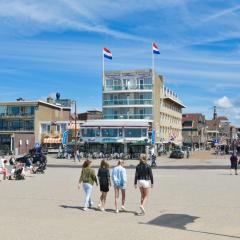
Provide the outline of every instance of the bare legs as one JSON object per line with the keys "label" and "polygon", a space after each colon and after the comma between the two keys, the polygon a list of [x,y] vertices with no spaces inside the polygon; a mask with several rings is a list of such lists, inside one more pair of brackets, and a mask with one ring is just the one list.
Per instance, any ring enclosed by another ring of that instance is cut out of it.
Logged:
{"label": "bare legs", "polygon": [[106,210],[105,209],[105,206],[107,194],[107,192],[102,192],[101,196],[100,197],[99,206],[100,206],[102,211]]}
{"label": "bare legs", "polygon": [[141,203],[140,208],[143,214],[144,212],[145,214],[145,210],[144,207],[149,196],[149,188],[147,188],[139,187],[139,188],[141,195],[141,201],[140,201]]}
{"label": "bare legs", "polygon": [[122,198],[122,209],[125,210],[124,204],[125,206],[125,200],[126,194],[125,189],[120,189],[121,188],[116,187],[114,188],[115,194],[115,208],[117,213],[119,210],[118,206],[119,192],[121,190]]}

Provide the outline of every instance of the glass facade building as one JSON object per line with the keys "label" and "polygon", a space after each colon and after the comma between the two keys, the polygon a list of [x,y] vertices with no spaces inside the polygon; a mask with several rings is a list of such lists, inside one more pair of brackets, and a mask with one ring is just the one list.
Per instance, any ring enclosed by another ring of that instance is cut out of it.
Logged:
{"label": "glass facade building", "polygon": [[151,70],[143,70],[139,71],[120,71],[106,72],[105,77],[103,83],[103,119],[144,119],[151,120],[153,112],[152,110],[153,106],[153,92],[152,74]]}

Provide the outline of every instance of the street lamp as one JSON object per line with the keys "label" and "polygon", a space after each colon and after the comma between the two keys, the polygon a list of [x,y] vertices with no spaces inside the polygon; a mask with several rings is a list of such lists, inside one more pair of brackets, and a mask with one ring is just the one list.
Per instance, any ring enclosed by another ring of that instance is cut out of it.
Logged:
{"label": "street lamp", "polygon": [[75,141],[74,146],[74,161],[76,161],[77,144],[77,112],[76,114],[77,110],[77,104],[76,100],[73,100],[72,102],[74,105],[74,123],[75,121],[74,126],[74,137]]}

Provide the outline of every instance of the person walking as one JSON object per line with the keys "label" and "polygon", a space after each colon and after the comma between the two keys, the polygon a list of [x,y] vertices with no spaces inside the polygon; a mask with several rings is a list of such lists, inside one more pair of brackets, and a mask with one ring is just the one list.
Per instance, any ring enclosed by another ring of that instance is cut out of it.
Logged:
{"label": "person walking", "polygon": [[85,201],[83,210],[86,211],[88,210],[88,207],[92,207],[93,203],[91,199],[92,190],[94,182],[95,182],[98,187],[97,177],[96,179],[95,171],[91,168],[91,162],[90,160],[86,160],[83,164],[81,174],[79,181],[78,188],[80,188],[82,182],[83,189],[85,193]]}
{"label": "person walking", "polygon": [[145,214],[145,209],[144,207],[149,196],[149,188],[152,187],[153,187],[153,176],[151,167],[147,163],[147,159],[145,155],[143,155],[140,157],[140,161],[136,168],[135,174],[135,178],[134,183],[136,189],[137,187],[137,182],[140,192],[141,196],[140,207],[142,214]]}
{"label": "person walking", "polygon": [[119,193],[121,190],[122,199],[122,203],[121,210],[125,211],[125,206],[126,190],[125,192],[127,180],[126,169],[122,166],[124,165],[124,161],[123,160],[119,160],[117,166],[113,168],[112,175],[112,180],[114,185],[115,199],[115,205],[116,213],[120,212],[119,211],[118,204]]}
{"label": "person walking", "polygon": [[231,176],[232,174],[232,169],[235,169],[235,175],[238,175],[237,169],[238,165],[238,159],[237,155],[233,153],[230,158],[230,164],[231,162],[230,171]]}
{"label": "person walking", "polygon": [[110,177],[109,166],[108,162],[107,162],[104,160],[102,160],[100,166],[99,170],[98,171],[98,177],[100,188],[101,194],[98,206],[101,210],[101,211],[105,211],[105,206],[107,194],[109,192],[109,188],[111,185]]}

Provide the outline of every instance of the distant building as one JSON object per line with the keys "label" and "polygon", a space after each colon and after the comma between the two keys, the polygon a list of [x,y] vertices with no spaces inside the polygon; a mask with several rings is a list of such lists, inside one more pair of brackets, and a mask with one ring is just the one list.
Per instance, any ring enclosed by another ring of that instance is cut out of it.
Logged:
{"label": "distant building", "polygon": [[96,110],[89,110],[89,111],[82,113],[78,114],[78,120],[85,121],[89,120],[93,120],[102,119],[103,118],[102,113],[102,111]]}
{"label": "distant building", "polygon": [[4,153],[8,153],[11,151],[17,154],[23,154],[33,147],[35,143],[41,143],[41,135],[40,130],[42,121],[50,121],[53,125],[56,121],[63,120],[68,120],[71,112],[71,108],[58,106],[54,104],[41,101],[25,101],[21,99],[19,101],[9,102],[0,102],[0,151]]}
{"label": "distant building", "polygon": [[230,136],[230,123],[229,119],[225,116],[217,116],[216,108],[214,106],[214,111],[213,118],[212,120],[208,120],[206,121],[207,129],[207,140],[209,143],[226,144],[230,144],[231,137]]}
{"label": "distant building", "polygon": [[205,117],[203,114],[199,113],[187,113],[182,115],[182,128],[183,144],[186,145],[199,148],[200,147],[204,147],[206,143],[207,139],[206,122]]}

